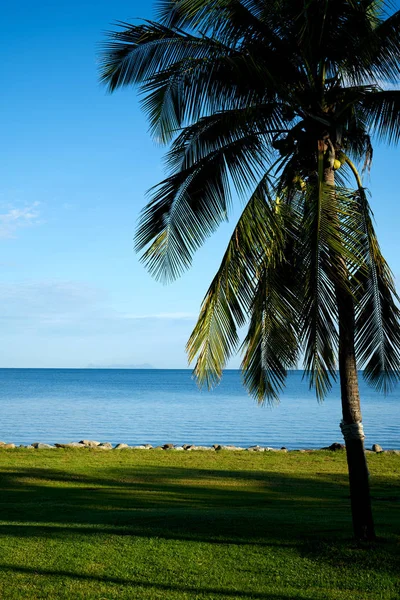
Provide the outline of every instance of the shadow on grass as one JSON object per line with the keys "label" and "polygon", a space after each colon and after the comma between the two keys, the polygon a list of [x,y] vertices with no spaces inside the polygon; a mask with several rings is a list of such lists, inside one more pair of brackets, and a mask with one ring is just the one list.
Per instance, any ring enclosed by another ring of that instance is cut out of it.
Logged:
{"label": "shadow on grass", "polygon": [[[296,595],[277,594],[271,593],[250,592],[222,589],[224,588],[193,587],[189,585],[163,584],[141,580],[106,576],[102,577],[66,571],[41,569],[2,564],[1,568],[4,572],[15,573],[25,575],[38,575],[48,577],[70,578],[76,580],[87,582],[94,582],[118,585],[133,588],[151,589],[163,592],[177,592],[199,594],[203,595],[231,598],[248,598],[264,600],[297,600],[301,597]],[[305,600],[304,595],[302,595],[301,600]]]}
{"label": "shadow on grass", "polygon": [[59,470],[34,468],[3,471],[0,483],[1,529],[6,526],[6,521],[43,523],[105,527],[109,533],[125,528],[125,534],[150,536],[154,535],[178,539],[193,539],[221,543],[262,543],[264,539],[281,541],[304,537],[342,531],[349,522],[349,504],[346,477],[338,474],[328,482],[325,477],[312,479],[284,475],[280,473],[226,470],[216,471],[171,467],[150,467],[134,470],[131,466],[113,468],[111,472],[97,476],[66,472]]}
{"label": "shadow on grass", "polygon": [[[0,534],[19,537],[69,538],[78,535],[104,534],[224,544],[293,547],[304,557],[341,564],[350,558],[347,554],[351,532],[350,509],[346,475],[315,474],[313,478],[269,472],[223,470],[211,471],[206,469],[157,466],[135,467],[131,465],[110,468],[102,468],[97,475],[40,468],[2,470],[0,481]],[[387,482],[377,479],[374,494],[382,499],[379,508],[380,527],[394,533],[399,531],[399,517],[393,528],[394,504],[398,504],[399,490],[395,490],[387,497]],[[374,558],[373,554],[366,558],[365,547],[356,554],[357,569],[394,573],[398,550],[394,542],[382,550],[386,560]],[[71,577],[91,577],[70,572]],[[123,581],[137,586],[150,584]],[[245,593],[235,592],[236,597],[246,597]],[[1,566],[22,571],[22,567]],[[254,598],[264,598],[268,596],[251,594]],[[219,594],[234,595],[218,590]],[[200,591],[212,594],[213,590]],[[276,600],[285,598],[277,595]]]}

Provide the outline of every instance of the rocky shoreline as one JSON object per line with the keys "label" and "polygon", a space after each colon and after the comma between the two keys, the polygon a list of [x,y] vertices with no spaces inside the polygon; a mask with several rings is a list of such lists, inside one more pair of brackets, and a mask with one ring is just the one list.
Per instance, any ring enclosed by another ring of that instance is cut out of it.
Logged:
{"label": "rocky shoreline", "polygon": [[[293,452],[308,453],[321,450],[334,451],[332,452],[345,450],[344,444],[338,443],[334,443],[329,446],[317,449],[301,449],[289,450],[285,447],[275,448],[256,445],[248,447],[241,447],[233,445],[225,445],[215,444],[211,446],[201,446],[188,444],[176,445],[169,443],[157,446],[152,446],[151,444],[131,445],[124,443],[120,443],[113,446],[110,442],[100,442],[93,440],[82,440],[78,442],[49,444],[45,443],[35,442],[29,445],[21,445],[17,446],[13,443],[7,443],[0,440],[0,450],[23,448],[32,450],[74,448],[89,448],[99,450],[153,450],[176,451],[236,451],[259,452],[277,452],[282,453]],[[373,444],[371,449],[366,449],[366,453],[387,453],[400,455],[400,450],[385,450],[378,444]]]}

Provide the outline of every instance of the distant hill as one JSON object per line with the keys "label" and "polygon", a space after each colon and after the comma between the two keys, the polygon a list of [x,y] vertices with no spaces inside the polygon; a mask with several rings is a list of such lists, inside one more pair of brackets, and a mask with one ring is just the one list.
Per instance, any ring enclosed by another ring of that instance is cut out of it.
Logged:
{"label": "distant hill", "polygon": [[97,364],[89,363],[86,368],[91,369],[154,369],[154,366],[148,363],[138,364],[101,364]]}

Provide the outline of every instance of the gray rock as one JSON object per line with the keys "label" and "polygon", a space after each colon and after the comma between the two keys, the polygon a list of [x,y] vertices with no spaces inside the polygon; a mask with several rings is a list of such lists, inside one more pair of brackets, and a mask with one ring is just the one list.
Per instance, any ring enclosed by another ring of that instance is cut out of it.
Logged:
{"label": "gray rock", "polygon": [[260,446],[249,446],[251,447],[247,448],[248,452],[264,452],[264,448],[263,448]]}
{"label": "gray rock", "polygon": [[61,443],[61,444],[57,443],[56,442],[55,447],[60,448],[84,448],[86,447],[82,444],[77,442],[72,442],[71,443],[67,443],[65,444]]}
{"label": "gray rock", "polygon": [[31,444],[33,448],[38,449],[56,449],[55,446],[50,445],[48,444],[37,442]]}
{"label": "gray rock", "polygon": [[124,443],[119,443],[121,444],[117,444],[114,448],[114,450],[119,450],[129,448],[129,445]]}
{"label": "gray rock", "polygon": [[187,450],[192,451],[192,450],[196,451],[215,451],[215,449],[214,447],[202,446],[193,446]]}
{"label": "gray rock", "polygon": [[149,449],[147,445],[134,445],[136,446],[131,446],[130,448],[138,450],[147,450]]}
{"label": "gray rock", "polygon": [[176,451],[184,451],[184,448],[181,446],[177,446],[173,449]]}
{"label": "gray rock", "polygon": [[266,449],[258,445],[256,445],[248,448],[247,450],[251,452],[264,452],[265,450]]}
{"label": "gray rock", "polygon": [[386,451],[387,455],[388,454],[400,455],[400,450],[390,450]]}
{"label": "gray rock", "polygon": [[235,446],[233,445],[221,445],[220,449],[222,450],[233,451],[240,451],[244,450],[244,448]]}
{"label": "gray rock", "polygon": [[165,444],[161,447],[165,450],[169,450],[174,448],[175,447],[174,444],[168,443],[166,444]]}
{"label": "gray rock", "polygon": [[82,444],[87,447],[96,447],[100,445],[100,442],[92,440],[82,440],[78,443]]}
{"label": "gray rock", "polygon": [[380,453],[383,452],[383,448],[378,444],[373,444],[372,449],[372,451],[376,453]]}
{"label": "gray rock", "polygon": [[101,443],[96,447],[99,449],[112,449],[113,447],[111,443],[109,442],[103,442],[105,443]]}

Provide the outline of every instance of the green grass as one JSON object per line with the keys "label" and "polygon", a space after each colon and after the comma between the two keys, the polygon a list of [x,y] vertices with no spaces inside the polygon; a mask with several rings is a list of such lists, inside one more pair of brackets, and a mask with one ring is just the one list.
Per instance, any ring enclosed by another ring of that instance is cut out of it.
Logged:
{"label": "green grass", "polygon": [[62,450],[0,450],[0,599],[133,599],[192,600],[199,599],[342,600],[399,599],[400,455],[369,455],[374,511],[379,541],[372,545],[357,545],[352,540],[345,456],[343,452],[288,453],[202,452]]}

